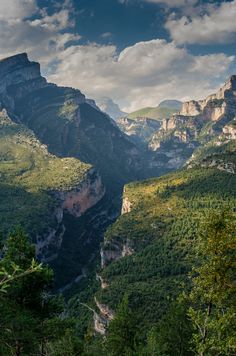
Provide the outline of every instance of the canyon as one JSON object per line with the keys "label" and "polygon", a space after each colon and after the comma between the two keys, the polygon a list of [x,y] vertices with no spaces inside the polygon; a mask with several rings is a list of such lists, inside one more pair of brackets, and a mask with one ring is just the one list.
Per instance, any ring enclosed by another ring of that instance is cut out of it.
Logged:
{"label": "canyon", "polygon": [[[172,265],[177,253],[180,259],[179,241],[175,242],[174,227],[185,230],[178,219],[184,218],[191,232],[197,224],[190,215],[195,213],[195,205],[202,204],[207,210],[209,194],[214,195],[214,205],[218,205],[213,185],[218,183],[221,190],[228,178],[233,187],[236,166],[235,157],[236,76],[232,76],[219,91],[203,100],[183,103],[168,101],[158,108],[158,118],[144,116],[112,118],[77,89],[62,87],[49,83],[41,75],[39,63],[29,61],[27,54],[23,53],[0,61],[0,141],[0,166],[1,170],[0,183],[1,202],[0,211],[5,237],[16,221],[24,227],[35,244],[37,258],[51,266],[55,274],[55,291],[63,291],[70,299],[72,291],[88,292],[91,279],[97,284],[90,302],[95,331],[104,336],[126,291],[132,290],[132,305],[139,310],[141,318],[151,324],[160,318],[166,307],[158,290],[167,288],[164,295],[172,298],[175,294],[169,296],[168,291],[173,289],[172,281],[175,272],[179,283],[185,280],[189,265],[177,265],[176,272]],[[186,200],[185,192],[189,196],[189,185],[193,184],[195,190],[200,189],[197,183],[198,178],[202,183],[204,202]],[[154,317],[146,304],[146,292],[152,306],[158,304]],[[227,197],[222,199],[229,199],[232,189],[227,186]],[[181,197],[179,207],[175,193]],[[170,273],[170,280],[165,279],[165,274]],[[141,304],[146,308],[146,314],[140,308]],[[155,178],[169,172],[166,177]],[[146,181],[136,182],[146,178],[152,178]],[[14,209],[6,208],[13,203]],[[170,173],[178,169],[182,171],[175,173]]]}

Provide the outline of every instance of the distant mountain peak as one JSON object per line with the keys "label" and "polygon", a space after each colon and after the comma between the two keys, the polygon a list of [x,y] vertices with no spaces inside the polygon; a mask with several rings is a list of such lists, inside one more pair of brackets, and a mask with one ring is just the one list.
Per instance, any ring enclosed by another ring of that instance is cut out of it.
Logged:
{"label": "distant mountain peak", "polygon": [[163,101],[159,103],[158,107],[161,108],[167,107],[171,109],[171,108],[180,110],[182,106],[182,102],[178,100],[174,100],[168,99],[167,100],[163,100]]}
{"label": "distant mountain peak", "polygon": [[123,116],[127,115],[127,113],[123,112],[120,108],[111,98],[107,97],[101,97],[96,99],[96,103],[100,109],[102,111],[106,113],[112,118],[116,120],[117,119],[122,117]]}

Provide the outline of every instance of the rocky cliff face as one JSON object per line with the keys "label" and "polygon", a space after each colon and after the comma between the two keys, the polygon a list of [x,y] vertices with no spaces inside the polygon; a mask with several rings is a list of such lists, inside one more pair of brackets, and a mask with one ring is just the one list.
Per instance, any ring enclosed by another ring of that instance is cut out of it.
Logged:
{"label": "rocky cliff face", "polygon": [[101,250],[101,267],[103,268],[113,261],[114,261],[126,256],[132,255],[134,249],[130,246],[129,241],[123,242],[121,242],[117,240],[118,241],[109,241],[109,243],[105,243],[102,249]]}
{"label": "rocky cliff face", "polygon": [[63,215],[68,214],[76,218],[80,217],[101,200],[105,193],[105,188],[96,169],[74,158],[59,158],[49,153],[46,146],[42,144],[26,126],[14,122],[4,108],[0,113],[0,191],[1,195],[0,210],[1,229],[5,237],[14,226],[15,221],[22,225],[31,236],[33,241],[36,245],[36,254],[39,259],[45,262],[50,262],[56,259],[61,247],[66,229]]}
{"label": "rocky cliff face", "polygon": [[122,214],[128,213],[130,212],[132,207],[132,203],[129,201],[128,197],[124,197],[123,199],[122,206],[121,214],[124,215]]}
{"label": "rocky cliff face", "polygon": [[112,311],[109,307],[104,304],[99,303],[97,299],[95,297],[95,303],[98,310],[98,314],[95,310],[94,313],[94,330],[99,334],[104,336],[106,334],[108,325],[109,325],[110,321],[114,319],[115,315],[114,311]]}
{"label": "rocky cliff face", "polygon": [[156,153],[153,162],[171,169],[175,169],[179,168],[185,164],[196,148],[200,147],[215,138],[224,131],[225,134],[234,137],[233,133],[234,129],[227,125],[236,116],[236,76],[232,76],[220,90],[215,94],[208,96],[206,99],[198,101],[190,101],[183,104],[179,114],[174,114],[171,118],[163,120],[161,128],[152,137],[149,143],[149,148]]}
{"label": "rocky cliff face", "polygon": [[236,119],[234,119],[230,124],[223,127],[223,135],[224,135],[226,139],[231,140],[236,139]]}
{"label": "rocky cliff face", "polygon": [[105,189],[102,183],[101,178],[95,169],[91,169],[88,173],[86,178],[81,184],[71,191],[67,192],[60,193],[60,198],[62,201],[62,206],[63,210],[67,212],[76,217],[80,217],[84,213],[93,206],[99,202],[105,193]]}
{"label": "rocky cliff face", "polygon": [[105,188],[97,171],[93,168],[87,172],[86,176],[80,184],[69,191],[62,191],[64,192],[56,191],[55,193],[56,199],[60,201],[60,207],[55,210],[54,214],[56,222],[56,227],[42,236],[37,236],[36,245],[36,254],[38,258],[44,262],[50,262],[56,259],[60,250],[66,230],[63,219],[65,213],[69,214],[76,218],[80,217],[99,202],[104,196],[105,192]]}
{"label": "rocky cliff face", "polygon": [[77,89],[61,87],[49,83],[41,76],[39,64],[28,60],[27,54],[21,54],[0,61],[0,104],[11,113],[12,117],[26,125],[35,133],[42,143],[46,144],[51,153],[61,156],[73,156],[98,168],[103,180],[109,188],[120,188],[123,183],[142,176],[142,159],[139,151],[136,147],[108,116],[99,110],[95,103],[87,98]]}
{"label": "rocky cliff face", "polygon": [[127,134],[134,143],[142,147],[145,146],[154,133],[159,129],[161,125],[160,121],[157,120],[144,117],[139,117],[134,119],[130,119],[127,117],[123,118],[121,118],[116,121],[119,128],[126,134]]}
{"label": "rocky cliff face", "polygon": [[180,114],[186,116],[193,116],[202,115],[206,119],[214,121],[220,120],[221,116],[227,114],[227,112],[235,112],[236,88],[236,75],[232,75],[222,88],[215,94],[210,95],[206,99],[198,101],[190,101],[183,104]]}

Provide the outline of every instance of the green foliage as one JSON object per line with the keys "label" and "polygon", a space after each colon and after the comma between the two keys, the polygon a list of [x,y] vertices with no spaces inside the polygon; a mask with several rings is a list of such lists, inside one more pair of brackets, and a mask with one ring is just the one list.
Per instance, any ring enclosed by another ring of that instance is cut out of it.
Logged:
{"label": "green foliage", "polygon": [[[122,251],[124,245],[128,245],[133,250],[132,254],[112,262],[99,272],[109,287],[101,290],[96,294],[99,302],[106,304],[112,309],[116,310],[124,295],[129,293],[129,305],[136,318],[139,330],[138,334],[143,344],[152,328],[158,328],[160,320],[164,328],[157,329],[161,332],[163,348],[166,344],[170,350],[170,334],[167,333],[168,329],[168,322],[174,324],[170,316],[172,306],[183,291],[188,291],[190,284],[188,275],[192,268],[199,260],[195,250],[198,244],[202,221],[212,212],[218,212],[225,208],[234,211],[236,204],[236,193],[234,188],[236,184],[236,175],[213,169],[204,169],[200,168],[184,170],[158,178],[136,183],[131,183],[126,186],[124,195],[131,202],[131,212],[120,217],[107,231],[103,248],[106,254],[117,248]],[[183,312],[183,323],[187,322]],[[188,345],[188,339],[186,341],[185,355]],[[177,352],[175,346],[172,352]],[[178,318],[178,310],[175,317]]]}
{"label": "green foliage", "polygon": [[58,158],[48,153],[47,148],[38,141],[32,132],[21,125],[14,123],[4,113],[0,112],[0,210],[1,228],[5,235],[9,233],[13,226],[19,224],[24,226],[27,231],[33,236],[47,232],[48,228],[53,228],[56,224],[56,220],[53,213],[59,204],[55,194],[56,190],[61,192],[72,189],[82,181],[90,166],[81,162],[74,158]]}
{"label": "green foliage", "polygon": [[131,113],[127,116],[128,118],[133,119],[137,118],[138,117],[144,117],[152,119],[160,120],[164,118],[168,118],[172,116],[175,113],[179,111],[177,108],[172,108],[164,107],[158,108],[160,107],[146,107]]}
{"label": "green foliage", "polygon": [[236,269],[236,250],[235,217],[227,214],[215,215],[205,224],[201,233],[201,240],[198,248],[198,252],[202,260],[200,267],[193,268],[193,275],[192,279],[193,285],[190,295],[190,300],[192,304],[189,313],[195,327],[195,332],[193,337],[193,341],[196,352],[200,355],[233,355],[236,351],[236,326],[235,322],[236,304],[236,287],[235,283]]}
{"label": "green foliage", "polygon": [[[84,347],[82,342],[77,336],[74,328],[69,328],[65,330],[63,329],[63,333],[60,339],[55,341],[50,342],[46,347],[46,354],[52,356],[77,356],[82,355],[82,354]],[[55,335],[57,332],[57,330],[54,330]]]}
{"label": "green foliage", "polygon": [[186,299],[181,296],[170,306],[167,312],[157,324],[157,326],[152,328],[149,332],[147,338],[147,345],[145,348],[144,355],[148,355],[152,356],[157,355],[167,356],[184,355],[188,356],[192,355],[190,345],[190,341],[192,334],[192,326],[189,319],[187,315],[187,306]]}
{"label": "green foliage", "polygon": [[207,165],[205,166],[210,165],[212,161],[214,161],[216,166],[217,165],[222,165],[222,163],[231,163],[236,164],[236,158],[235,154],[236,148],[236,140],[232,140],[228,142],[223,136],[220,141],[221,145],[216,146],[216,139],[211,140],[209,143],[199,148],[194,154],[194,159],[190,162],[194,165],[202,164]]}
{"label": "green foliage", "polygon": [[137,330],[137,326],[135,318],[129,306],[129,302],[128,295],[125,295],[122,301],[118,307],[117,312],[115,318],[111,321],[109,325],[108,334],[106,342],[106,347],[110,355],[118,356],[125,355],[132,355],[135,350],[136,345],[136,341],[135,339]]}
{"label": "green foliage", "polygon": [[[21,228],[17,228],[9,237],[5,245],[3,257],[0,262],[0,269],[4,271],[11,279],[10,284],[4,289],[5,293],[0,293],[0,306],[1,310],[0,319],[0,353],[3,355],[44,355],[44,350],[49,342],[60,339],[64,334],[65,329],[71,326],[70,321],[62,320],[59,316],[63,310],[63,303],[60,297],[54,298],[48,293],[51,287],[53,275],[51,270],[34,262],[34,248],[29,244],[28,237]],[[30,273],[33,265],[34,273]]]}

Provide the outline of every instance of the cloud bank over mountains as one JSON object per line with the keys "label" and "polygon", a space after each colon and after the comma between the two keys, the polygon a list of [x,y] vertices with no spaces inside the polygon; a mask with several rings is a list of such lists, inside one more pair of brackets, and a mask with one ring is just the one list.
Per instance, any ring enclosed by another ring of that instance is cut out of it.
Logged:
{"label": "cloud bank over mountains", "polygon": [[[228,75],[230,66],[234,60],[234,56],[228,56],[224,54],[216,54],[200,56],[193,56],[186,49],[176,46],[173,42],[169,43],[164,40],[154,40],[150,41],[137,43],[133,46],[125,49],[118,55],[115,46],[99,46],[95,44],[83,46],[71,46],[62,52],[59,57],[59,64],[57,68],[56,73],[50,76],[51,80],[57,83],[81,88],[90,96],[110,96],[120,103],[124,111],[132,111],[139,107],[156,105],[162,100],[166,98],[176,98],[182,100],[192,97],[201,98],[208,94],[215,89],[216,83],[211,81],[212,77],[221,81]],[[185,97],[187,92],[190,97]]]}
{"label": "cloud bank over mountains", "polygon": [[[141,41],[120,51],[115,44],[102,44],[91,42],[80,44],[81,35],[75,29],[75,22],[80,20],[76,16],[77,11],[71,0],[51,2],[52,7],[39,7],[37,0],[1,0],[0,5],[0,58],[20,52],[28,52],[30,58],[41,62],[44,72],[50,80],[62,85],[77,87],[90,97],[109,96],[119,103],[124,111],[131,111],[144,106],[156,106],[162,99],[173,98],[182,100],[189,99],[185,95],[198,99],[204,97],[214,91],[230,75],[235,62],[234,55],[220,51],[214,53],[202,54],[192,53],[186,45],[196,43],[203,45],[213,43],[232,42],[236,37],[236,0],[215,5],[210,4],[204,8],[206,12],[196,12],[191,15],[178,15],[173,12],[167,17],[164,25],[170,34],[170,38],[163,39],[155,38],[151,40]],[[142,2],[168,5],[170,7],[197,6],[197,0],[143,0]]]}

